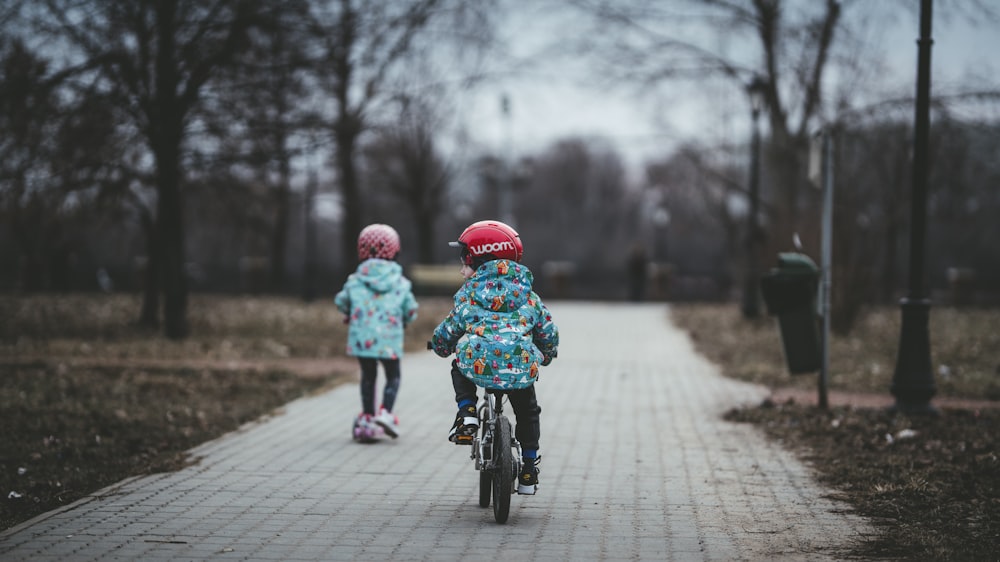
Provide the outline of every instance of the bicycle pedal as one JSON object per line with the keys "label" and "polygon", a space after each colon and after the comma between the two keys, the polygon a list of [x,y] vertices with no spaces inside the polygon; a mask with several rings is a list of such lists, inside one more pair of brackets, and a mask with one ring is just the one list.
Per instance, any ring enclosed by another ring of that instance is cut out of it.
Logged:
{"label": "bicycle pedal", "polygon": [[469,445],[473,444],[474,436],[472,435],[463,435],[459,434],[454,436],[453,442],[459,445]]}

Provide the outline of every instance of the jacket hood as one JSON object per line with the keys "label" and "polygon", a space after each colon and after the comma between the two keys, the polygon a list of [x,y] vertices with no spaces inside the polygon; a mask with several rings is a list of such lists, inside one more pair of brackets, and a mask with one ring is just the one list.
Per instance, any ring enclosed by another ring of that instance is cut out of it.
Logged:
{"label": "jacket hood", "polygon": [[384,293],[396,287],[398,281],[402,274],[402,266],[396,262],[377,258],[373,258],[364,261],[358,267],[354,275],[374,292],[379,293]]}
{"label": "jacket hood", "polygon": [[511,312],[517,310],[526,304],[532,291],[533,275],[527,267],[517,262],[503,259],[487,262],[479,267],[465,283],[461,291],[474,306],[495,312]]}

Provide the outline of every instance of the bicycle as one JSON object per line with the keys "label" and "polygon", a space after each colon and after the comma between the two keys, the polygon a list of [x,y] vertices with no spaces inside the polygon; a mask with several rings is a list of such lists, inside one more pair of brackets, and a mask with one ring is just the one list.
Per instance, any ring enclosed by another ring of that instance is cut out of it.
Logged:
{"label": "bicycle", "polygon": [[479,435],[474,439],[470,456],[480,474],[479,505],[484,508],[489,506],[492,498],[494,516],[497,523],[504,524],[508,519],[511,497],[516,491],[515,482],[521,467],[521,450],[519,442],[513,437],[510,420],[503,413],[504,391],[487,389],[478,411],[480,423]]}
{"label": "bicycle", "polygon": [[[479,422],[479,435],[473,439],[470,456],[480,474],[479,491],[479,507],[489,507],[492,499],[494,517],[497,523],[503,524],[508,520],[511,497],[517,490],[515,483],[522,466],[522,450],[519,442],[514,438],[510,421],[503,412],[503,401],[505,394],[504,390],[485,389],[484,397],[476,412]],[[428,350],[434,349],[432,343],[428,341],[426,345]]]}

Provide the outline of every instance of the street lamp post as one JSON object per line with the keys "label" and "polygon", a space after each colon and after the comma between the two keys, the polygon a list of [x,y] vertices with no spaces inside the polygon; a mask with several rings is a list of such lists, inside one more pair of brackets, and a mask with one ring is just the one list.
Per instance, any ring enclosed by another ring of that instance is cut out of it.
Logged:
{"label": "street lamp post", "polygon": [[925,252],[927,189],[929,162],[929,100],[930,96],[932,0],[922,0],[920,11],[920,36],[918,40],[918,58],[912,179],[909,279],[909,293],[901,302],[901,331],[897,361],[890,390],[896,399],[893,409],[904,413],[934,415],[938,413],[929,401],[936,392],[930,358],[929,327],[930,302],[925,285],[924,256]]}
{"label": "street lamp post", "polygon": [[766,85],[758,75],[746,87],[751,103],[752,131],[750,153],[751,161],[748,190],[749,202],[748,223],[745,243],[746,265],[743,296],[742,311],[744,318],[757,318],[760,313],[758,290],[759,279],[757,243],[759,239],[758,224],[760,165],[760,147],[759,116],[764,104],[764,97]]}
{"label": "street lamp post", "polygon": [[509,96],[505,93],[501,97],[501,110],[504,122],[504,143],[501,167],[500,194],[500,217],[502,221],[510,225],[514,225],[513,206],[513,166],[511,162],[511,104]]}

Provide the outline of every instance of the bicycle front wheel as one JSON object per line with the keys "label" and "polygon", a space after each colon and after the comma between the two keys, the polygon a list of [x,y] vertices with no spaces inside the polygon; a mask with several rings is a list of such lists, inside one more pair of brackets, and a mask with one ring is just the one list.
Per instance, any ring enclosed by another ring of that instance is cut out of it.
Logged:
{"label": "bicycle front wheel", "polygon": [[512,468],[513,464],[511,443],[512,443],[510,420],[504,416],[499,416],[496,421],[492,454],[494,459],[492,479],[494,516],[497,523],[505,523],[508,517],[512,492],[513,476]]}

